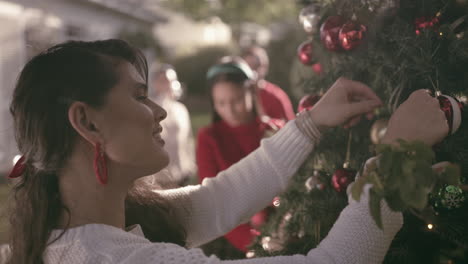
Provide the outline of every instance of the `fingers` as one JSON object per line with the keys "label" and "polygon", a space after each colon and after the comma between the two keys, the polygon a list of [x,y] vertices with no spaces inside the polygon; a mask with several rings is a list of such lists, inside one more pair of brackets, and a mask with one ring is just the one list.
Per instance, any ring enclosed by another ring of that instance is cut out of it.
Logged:
{"label": "fingers", "polygon": [[352,118],[344,127],[344,128],[348,128],[352,127],[356,125],[360,122],[362,118],[361,116],[359,116]]}
{"label": "fingers", "polygon": [[363,101],[355,103],[351,103],[349,106],[348,112],[350,120],[345,124],[344,128],[349,128],[354,126],[358,124],[362,119],[362,115],[365,115],[368,120],[370,120],[374,117],[373,110],[380,105],[380,102],[367,100],[368,101]]}
{"label": "fingers", "polygon": [[364,101],[356,102],[348,104],[348,113],[350,118],[356,116],[366,114],[373,111],[376,108],[381,105],[381,101],[379,100],[368,100]]}
{"label": "fingers", "polygon": [[366,118],[369,120],[372,120],[375,116],[376,115],[372,112],[370,112],[366,114]]}
{"label": "fingers", "polygon": [[424,89],[420,89],[415,91],[410,95],[410,96],[407,101],[418,101],[428,103],[434,107],[440,108],[439,100],[431,95],[429,91]]}
{"label": "fingers", "polygon": [[410,97],[409,98],[417,97],[421,96],[422,97],[428,97],[435,98],[433,97],[432,97],[430,91],[426,89],[421,89],[417,90],[411,93]]}
{"label": "fingers", "polygon": [[425,90],[417,90],[411,94],[409,98],[399,106],[392,116],[389,123],[388,130],[389,138],[392,139],[401,138],[407,140],[420,140],[429,145],[433,145],[443,140],[444,137],[447,136],[449,129],[445,114],[440,108],[440,104],[438,99],[433,97]]}
{"label": "fingers", "polygon": [[363,83],[351,80],[342,77],[338,79],[339,83],[347,88],[347,90],[348,94],[352,97],[362,97],[366,99],[372,100],[376,100],[382,103],[381,99],[379,98],[371,88],[364,84]]}

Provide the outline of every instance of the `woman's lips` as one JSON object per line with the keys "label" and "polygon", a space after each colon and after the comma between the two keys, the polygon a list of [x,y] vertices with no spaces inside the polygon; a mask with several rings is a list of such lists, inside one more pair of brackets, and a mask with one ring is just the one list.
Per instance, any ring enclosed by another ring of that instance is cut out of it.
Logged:
{"label": "woman's lips", "polygon": [[158,127],[153,133],[153,138],[158,142],[163,145],[165,144],[165,142],[162,138],[161,136],[162,128],[163,127]]}

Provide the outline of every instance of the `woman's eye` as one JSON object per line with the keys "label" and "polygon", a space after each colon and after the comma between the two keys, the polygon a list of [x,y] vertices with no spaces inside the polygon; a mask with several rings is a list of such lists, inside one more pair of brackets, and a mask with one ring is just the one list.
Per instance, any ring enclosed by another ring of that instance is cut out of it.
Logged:
{"label": "woman's eye", "polygon": [[148,99],[148,96],[144,95],[140,96],[139,97],[138,95],[137,100],[141,100],[142,101]]}

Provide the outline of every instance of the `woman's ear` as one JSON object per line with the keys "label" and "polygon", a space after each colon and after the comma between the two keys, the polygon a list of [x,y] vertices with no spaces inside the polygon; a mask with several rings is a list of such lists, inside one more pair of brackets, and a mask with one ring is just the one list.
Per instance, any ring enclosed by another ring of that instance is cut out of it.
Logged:
{"label": "woman's ear", "polygon": [[93,119],[93,115],[94,111],[93,112],[90,106],[82,102],[73,102],[68,111],[68,118],[72,126],[76,131],[80,135],[89,142],[94,145],[96,143],[100,141],[100,135],[96,125],[95,124]]}

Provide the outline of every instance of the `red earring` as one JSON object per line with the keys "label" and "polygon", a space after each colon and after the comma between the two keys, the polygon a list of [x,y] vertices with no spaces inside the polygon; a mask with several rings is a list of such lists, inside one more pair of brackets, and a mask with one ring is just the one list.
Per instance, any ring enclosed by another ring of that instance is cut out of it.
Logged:
{"label": "red earring", "polygon": [[11,179],[20,177],[24,173],[26,166],[24,162],[25,160],[25,156],[21,156],[21,157],[15,164],[12,170],[8,176],[8,178],[10,178]]}
{"label": "red earring", "polygon": [[105,158],[105,155],[101,147],[101,143],[96,143],[95,148],[94,167],[94,171],[97,179],[99,183],[103,185],[107,184],[108,177],[107,170],[107,166]]}

